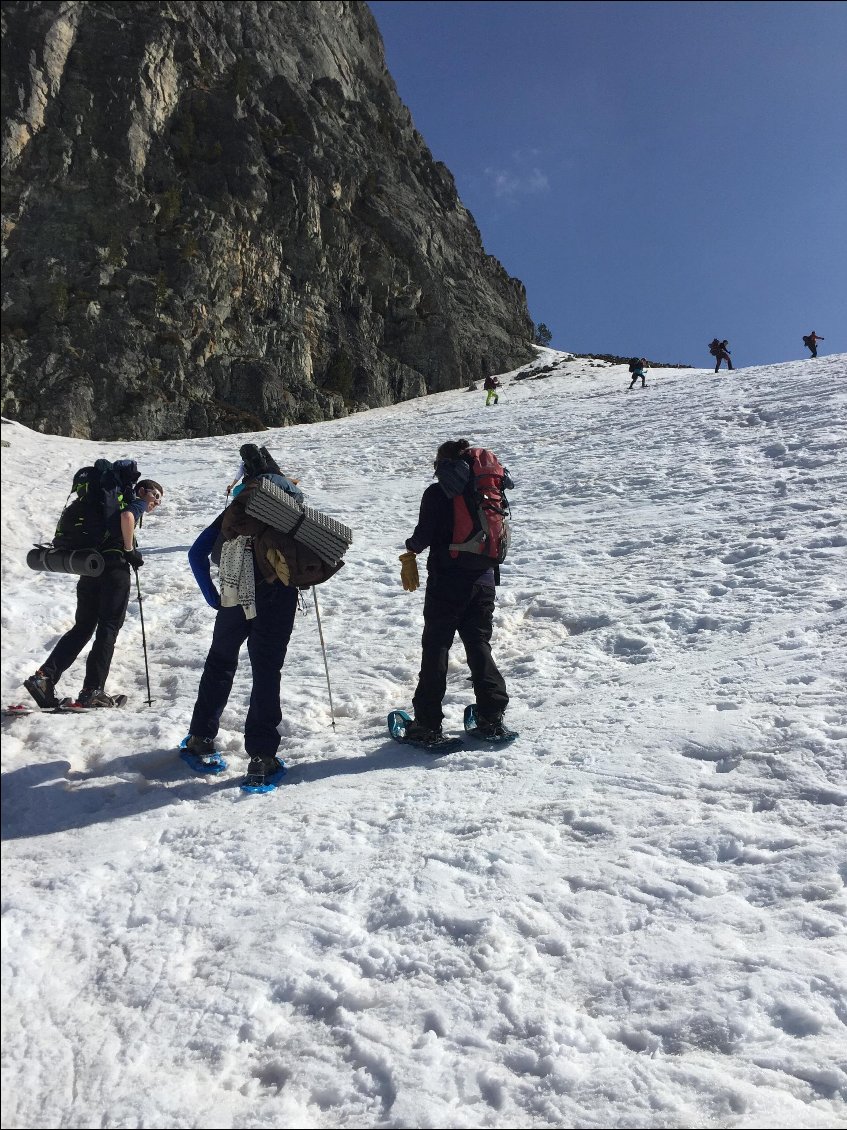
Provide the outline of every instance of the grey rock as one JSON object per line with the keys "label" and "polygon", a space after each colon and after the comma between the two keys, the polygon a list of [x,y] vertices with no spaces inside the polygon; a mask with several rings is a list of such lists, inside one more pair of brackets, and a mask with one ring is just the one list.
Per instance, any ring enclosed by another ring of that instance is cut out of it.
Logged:
{"label": "grey rock", "polygon": [[532,329],[523,286],[485,252],[475,222],[459,199],[450,171],[433,159],[387,73],[379,30],[364,2],[61,2],[10,3],[2,8],[3,316],[2,345],[2,414],[42,431],[89,438],[166,438],[245,431],[329,418],[467,384],[527,362]]}

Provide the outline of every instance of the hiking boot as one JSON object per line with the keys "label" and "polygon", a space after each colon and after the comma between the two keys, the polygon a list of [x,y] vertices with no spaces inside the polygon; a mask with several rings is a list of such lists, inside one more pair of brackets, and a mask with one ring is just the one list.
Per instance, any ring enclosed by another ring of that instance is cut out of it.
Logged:
{"label": "hiking boot", "polygon": [[39,707],[44,709],[57,707],[59,701],[55,693],[55,685],[53,681],[39,671],[31,677],[24,681],[24,685]]}
{"label": "hiking boot", "polygon": [[488,740],[497,741],[501,741],[512,732],[505,727],[502,713],[501,715],[490,718],[481,715],[477,715],[477,724],[476,731],[479,737]]}
{"label": "hiking boot", "polygon": [[219,752],[216,748],[216,743],[215,739],[202,737],[195,735],[190,735],[183,744],[183,748],[196,756],[203,763],[209,765],[215,764],[220,758]]}
{"label": "hiking boot", "polygon": [[249,785],[263,785],[267,779],[277,773],[281,767],[281,763],[276,757],[268,758],[252,757],[248,763],[246,780]]}
{"label": "hiking boot", "polygon": [[92,708],[96,707],[111,708],[118,705],[117,696],[113,697],[107,694],[101,688],[84,688],[80,693],[77,700],[78,704],[86,708]]}
{"label": "hiking boot", "polygon": [[435,744],[443,740],[443,734],[441,725],[434,729],[428,728],[415,720],[411,720],[406,726],[403,736],[403,740],[414,742],[418,742],[426,745]]}

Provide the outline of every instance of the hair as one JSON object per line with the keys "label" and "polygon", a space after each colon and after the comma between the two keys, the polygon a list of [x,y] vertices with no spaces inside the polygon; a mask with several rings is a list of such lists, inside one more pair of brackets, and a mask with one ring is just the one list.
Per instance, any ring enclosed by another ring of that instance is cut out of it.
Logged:
{"label": "hair", "polygon": [[150,479],[140,479],[136,485],[136,491],[153,489],[159,491],[160,495],[164,496],[164,489],[157,481]]}
{"label": "hair", "polygon": [[438,449],[436,455],[436,464],[444,460],[451,460],[459,458],[463,453],[470,449],[471,443],[465,439],[459,439],[444,442]]}

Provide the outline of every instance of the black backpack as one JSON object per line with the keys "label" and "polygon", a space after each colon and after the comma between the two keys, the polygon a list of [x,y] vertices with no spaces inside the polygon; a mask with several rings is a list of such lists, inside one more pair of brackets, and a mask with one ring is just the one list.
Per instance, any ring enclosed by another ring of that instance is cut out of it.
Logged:
{"label": "black backpack", "polygon": [[244,479],[248,480],[268,473],[283,474],[275,460],[266,447],[259,448],[256,444],[245,444],[239,449],[244,468]]}
{"label": "black backpack", "polygon": [[59,519],[52,543],[56,549],[103,549],[110,537],[110,524],[116,515],[127,508],[132,499],[135,485],[140,476],[135,460],[123,459],[113,463],[100,458],[94,465],[81,468],[74,475],[70,494],[77,496],[64,509]]}
{"label": "black backpack", "polygon": [[629,372],[634,373],[636,369],[641,368],[643,364],[639,358],[631,358],[629,362]]}

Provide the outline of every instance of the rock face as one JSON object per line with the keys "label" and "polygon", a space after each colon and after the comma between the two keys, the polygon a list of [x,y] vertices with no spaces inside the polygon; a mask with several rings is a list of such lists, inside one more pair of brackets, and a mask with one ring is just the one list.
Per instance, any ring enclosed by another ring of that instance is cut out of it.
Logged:
{"label": "rock face", "polygon": [[527,361],[532,330],[523,287],[484,251],[474,220],[459,200],[448,168],[433,159],[387,73],[379,30],[364,2],[81,2],[63,0],[3,6],[3,414],[43,431],[89,438],[167,438],[241,431],[323,419],[465,384]]}

